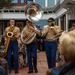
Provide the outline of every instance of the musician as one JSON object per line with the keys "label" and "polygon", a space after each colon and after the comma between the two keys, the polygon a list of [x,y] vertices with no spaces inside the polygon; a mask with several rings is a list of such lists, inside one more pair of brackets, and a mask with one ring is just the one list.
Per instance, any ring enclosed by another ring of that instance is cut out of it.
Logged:
{"label": "musician", "polygon": [[47,58],[48,68],[49,69],[53,68],[55,65],[56,52],[57,46],[56,41],[54,36],[58,34],[59,34],[60,30],[59,30],[58,26],[56,26],[54,22],[54,18],[50,17],[48,20],[48,25],[46,25],[43,27],[42,36],[45,37],[45,46],[46,54]]}
{"label": "musician", "polygon": [[[5,31],[4,31],[4,36],[5,36],[5,44],[7,41],[9,39],[9,42],[8,43],[10,44],[8,45],[8,51],[7,51],[7,61],[8,61],[8,68],[9,68],[9,71],[11,73],[12,67],[11,67],[11,57],[13,52],[14,57],[14,70],[15,70],[15,74],[17,74],[18,73],[18,40],[20,36],[20,29],[18,27],[15,26],[15,20],[14,19],[10,19],[9,24],[10,24],[10,26],[6,27]],[[10,32],[12,32],[11,34]],[[11,36],[11,37],[10,36]],[[10,38],[9,38],[10,37]]]}
{"label": "musician", "polygon": [[36,74],[38,72],[36,62],[37,64],[37,51],[36,38],[36,34],[39,35],[40,35],[40,31],[35,27],[34,28],[34,23],[29,21],[27,18],[26,23],[26,25],[24,29],[23,30],[23,37],[26,41],[25,45],[26,44],[27,51],[28,61],[29,69],[28,74],[33,73],[33,69],[34,70]]}

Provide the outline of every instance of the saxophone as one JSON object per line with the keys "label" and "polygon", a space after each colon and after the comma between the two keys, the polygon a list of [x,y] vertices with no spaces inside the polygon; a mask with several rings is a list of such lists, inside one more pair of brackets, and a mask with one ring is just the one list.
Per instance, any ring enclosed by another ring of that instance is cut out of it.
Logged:
{"label": "saxophone", "polygon": [[14,26],[10,26],[9,30],[10,31],[6,33],[7,38],[6,36],[7,40],[5,42],[4,47],[4,51],[0,52],[0,56],[3,57],[5,57],[7,55],[8,45],[9,47],[10,40],[13,36],[13,34]]}

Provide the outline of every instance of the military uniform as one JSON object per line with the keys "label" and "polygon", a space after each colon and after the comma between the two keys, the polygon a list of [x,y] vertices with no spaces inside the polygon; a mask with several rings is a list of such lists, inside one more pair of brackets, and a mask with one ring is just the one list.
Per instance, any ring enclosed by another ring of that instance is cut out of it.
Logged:
{"label": "military uniform", "polygon": [[54,67],[55,65],[56,51],[57,48],[56,41],[55,39],[57,39],[53,36],[57,35],[55,31],[59,31],[58,26],[54,25],[53,27],[48,26],[50,25],[45,25],[43,29],[42,34],[45,38],[45,47],[47,58],[48,67],[49,69]]}
{"label": "military uniform", "polygon": [[[11,73],[11,69],[13,68],[11,67],[11,56],[12,56],[12,52],[14,56],[14,69],[15,69],[15,73],[18,72],[18,40],[20,35],[20,29],[18,27],[14,26],[13,30],[12,30],[12,26],[10,30],[10,26],[5,29],[4,36],[5,36],[5,42],[7,40],[7,38],[8,37],[7,34],[9,32],[11,31],[13,33],[13,36],[10,38],[9,46],[8,46],[8,51],[7,51],[7,61],[8,61],[8,67]],[[12,31],[11,30],[12,30]]]}
{"label": "military uniform", "polygon": [[[26,25],[25,28],[23,30],[23,34],[22,34],[24,39],[26,39],[24,41],[26,45],[27,50],[28,62],[29,68],[29,72],[27,73],[32,73],[34,69],[36,73],[37,72],[37,68],[36,64],[37,60],[37,51],[36,38],[36,34],[33,30],[29,29]],[[36,30],[35,26],[34,29]],[[32,61],[32,59],[33,59],[33,60]]]}

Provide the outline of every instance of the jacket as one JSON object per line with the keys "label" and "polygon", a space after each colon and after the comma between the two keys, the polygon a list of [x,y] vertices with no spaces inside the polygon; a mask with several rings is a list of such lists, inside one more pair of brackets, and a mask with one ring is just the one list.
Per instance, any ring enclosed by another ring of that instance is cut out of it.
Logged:
{"label": "jacket", "polygon": [[58,75],[75,75],[75,61],[70,64],[66,66],[62,69]]}

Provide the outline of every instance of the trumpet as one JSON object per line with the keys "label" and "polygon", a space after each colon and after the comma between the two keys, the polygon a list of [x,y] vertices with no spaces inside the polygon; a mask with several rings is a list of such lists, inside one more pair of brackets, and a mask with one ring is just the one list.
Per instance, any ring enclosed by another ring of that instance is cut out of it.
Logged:
{"label": "trumpet", "polygon": [[55,27],[52,26],[49,28],[53,29]]}

